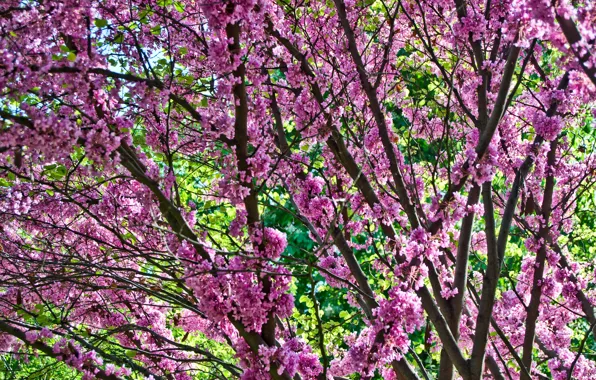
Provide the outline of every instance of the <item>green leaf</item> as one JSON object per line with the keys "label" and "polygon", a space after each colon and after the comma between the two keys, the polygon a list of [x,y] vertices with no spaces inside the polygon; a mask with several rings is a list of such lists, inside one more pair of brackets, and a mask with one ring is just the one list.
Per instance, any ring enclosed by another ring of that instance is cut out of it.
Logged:
{"label": "green leaf", "polygon": [[165,7],[172,4],[172,0],[157,0],[157,5],[161,7]]}
{"label": "green leaf", "polygon": [[37,321],[39,325],[43,326],[47,326],[51,324],[52,324],[52,320],[48,316],[44,314],[41,314],[36,317],[36,321]]}
{"label": "green leaf", "polygon": [[180,13],[183,13],[185,9],[185,5],[179,1],[175,1],[174,4],[175,9]]}
{"label": "green leaf", "polygon": [[142,24],[146,24],[149,23],[148,15],[149,16],[153,14],[153,13],[150,9],[146,9],[140,12],[139,13],[139,19]]}
{"label": "green leaf", "polygon": [[124,39],[124,35],[122,33],[118,33],[114,38],[114,42],[119,44],[123,43]]}
{"label": "green leaf", "polygon": [[156,25],[149,30],[151,30],[151,34],[156,35],[160,35],[161,33],[161,25]]}
{"label": "green leaf", "polygon": [[122,236],[124,239],[129,241],[133,243],[133,244],[136,243],[137,240],[133,234],[129,232],[128,232]]}
{"label": "green leaf", "polygon": [[130,358],[134,358],[137,354],[138,353],[134,350],[125,350],[125,355]]}
{"label": "green leaf", "polygon": [[59,180],[65,177],[67,173],[67,171],[66,167],[62,165],[59,165],[54,168],[48,173],[51,179],[55,180]]}
{"label": "green leaf", "polygon": [[107,26],[108,25],[108,21],[104,19],[96,19],[94,22],[94,23],[98,28],[102,28]]}

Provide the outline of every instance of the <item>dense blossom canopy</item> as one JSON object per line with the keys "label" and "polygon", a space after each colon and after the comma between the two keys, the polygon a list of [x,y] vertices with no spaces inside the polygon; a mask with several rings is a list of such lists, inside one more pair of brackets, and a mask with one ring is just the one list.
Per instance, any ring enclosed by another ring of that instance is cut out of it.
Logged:
{"label": "dense blossom canopy", "polygon": [[0,285],[0,372],[13,376],[81,377],[85,379],[371,379],[596,379],[595,251],[596,95],[596,2],[587,0],[1,0],[0,5]]}

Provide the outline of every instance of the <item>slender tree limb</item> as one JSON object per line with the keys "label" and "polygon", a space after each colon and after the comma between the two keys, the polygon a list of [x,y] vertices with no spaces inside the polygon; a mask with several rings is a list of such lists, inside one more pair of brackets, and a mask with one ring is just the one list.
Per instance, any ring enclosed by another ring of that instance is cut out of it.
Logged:
{"label": "slender tree limb", "polygon": [[556,15],[556,19],[572,50],[578,60],[580,65],[585,73],[596,87],[596,65],[587,64],[591,59],[591,53],[587,48],[583,51],[579,50],[576,45],[582,40],[581,36],[574,21],[557,13]]}
{"label": "slender tree limb", "polygon": [[[0,321],[0,331],[11,335],[17,338],[27,345],[43,353],[48,356],[53,358],[57,358],[63,355],[60,353],[55,353],[51,347],[40,341],[36,341],[32,343],[27,340],[25,332],[18,329],[5,322]],[[108,375],[105,371],[101,369],[96,366],[88,364],[84,364],[83,368],[88,370],[92,372],[98,378],[104,380],[117,380],[120,378],[115,375]]]}
{"label": "slender tree limb", "polygon": [[481,379],[484,367],[485,355],[489,329],[500,271],[501,263],[497,250],[495,231],[494,211],[492,197],[492,186],[491,182],[485,182],[482,186],[482,195],[484,206],[485,231],[487,242],[487,268],[483,280],[482,293],[478,310],[474,340],[472,352],[470,360],[470,379]]}
{"label": "slender tree limb", "polygon": [[[542,294],[542,283],[544,274],[547,252],[547,243],[550,233],[549,223],[551,215],[554,190],[555,184],[554,173],[557,155],[558,139],[554,139],[550,145],[550,150],[547,157],[548,172],[543,198],[543,202],[541,207],[543,220],[540,227],[539,236],[542,243],[536,257],[536,263],[534,266],[534,274],[530,302],[528,306],[526,318],[522,360],[526,368],[531,368],[532,360],[532,352],[534,345],[536,326],[539,314],[540,302]],[[532,380],[525,373],[521,375],[521,380]]]}
{"label": "slender tree limb", "polygon": [[345,5],[342,0],[334,0],[336,7],[338,16],[345,35],[347,39],[349,51],[358,73],[361,85],[369,101],[369,106],[379,130],[379,134],[386,154],[389,160],[390,169],[397,192],[402,206],[408,217],[413,229],[419,228],[420,224],[414,205],[411,202],[411,198],[408,193],[393,145],[390,138],[385,117],[377,96],[376,91],[370,83],[364,65],[362,58],[358,50],[354,33],[348,21]]}
{"label": "slender tree limb", "polygon": [[[449,319],[449,325],[455,339],[459,340],[459,326],[463,308],[463,304],[465,296],[468,273],[468,265],[472,233],[472,229],[474,224],[475,214],[473,211],[469,211],[462,221],[458,243],[454,277],[453,288],[457,289],[457,294],[449,300],[449,302],[452,313]],[[453,366],[446,352],[442,351],[439,369],[439,379],[444,379],[448,380],[453,378]],[[468,198],[466,206],[468,209],[473,206],[479,201],[480,189],[479,185],[474,184],[471,189]]]}

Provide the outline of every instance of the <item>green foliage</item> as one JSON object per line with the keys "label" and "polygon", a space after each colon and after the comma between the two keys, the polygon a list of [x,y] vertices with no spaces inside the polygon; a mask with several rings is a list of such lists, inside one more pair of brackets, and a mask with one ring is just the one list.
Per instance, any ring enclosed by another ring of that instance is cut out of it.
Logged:
{"label": "green foliage", "polygon": [[65,364],[54,359],[41,355],[23,355],[17,357],[10,355],[4,355],[0,356],[0,380],[22,380],[27,379],[46,380],[65,379],[63,380],[74,379],[80,379],[81,375],[75,370],[69,367]]}

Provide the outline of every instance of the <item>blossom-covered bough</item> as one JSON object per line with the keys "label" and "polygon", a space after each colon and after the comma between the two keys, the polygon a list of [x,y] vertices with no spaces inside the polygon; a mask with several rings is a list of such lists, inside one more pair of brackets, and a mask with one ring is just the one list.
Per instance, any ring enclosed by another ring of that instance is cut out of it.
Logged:
{"label": "blossom-covered bough", "polygon": [[40,374],[55,378],[78,375],[86,379],[271,379],[481,379],[596,379],[595,349],[594,230],[596,79],[596,3],[561,0],[407,0],[249,1],[135,0],[4,0],[0,5],[0,329],[1,371],[14,376]]}

